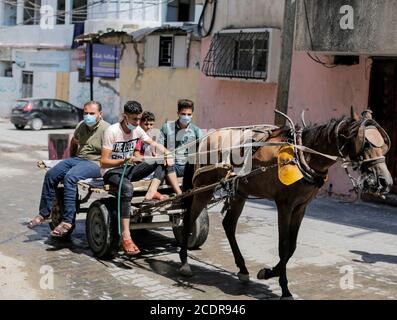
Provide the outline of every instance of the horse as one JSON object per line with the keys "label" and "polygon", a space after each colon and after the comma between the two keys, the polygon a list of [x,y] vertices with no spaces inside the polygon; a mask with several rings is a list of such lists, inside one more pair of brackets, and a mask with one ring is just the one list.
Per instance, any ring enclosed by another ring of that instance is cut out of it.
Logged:
{"label": "horse", "polygon": [[[352,107],[351,115],[338,119],[333,119],[324,124],[307,126],[298,131],[294,125],[270,129],[270,134],[264,135],[267,145],[260,146],[257,150],[252,150],[252,171],[262,167],[267,169],[246,178],[235,186],[236,190],[229,202],[229,206],[223,219],[222,224],[234,256],[236,266],[239,270],[238,275],[239,281],[249,282],[249,273],[235,237],[237,223],[248,197],[264,198],[275,201],[278,214],[278,240],[279,262],[272,268],[262,268],[257,274],[258,279],[269,279],[278,276],[282,294],[281,299],[294,299],[288,288],[287,264],[296,250],[298,232],[308,204],[314,199],[327,178],[329,168],[341,160],[344,165],[349,164],[360,173],[365,192],[384,194],[389,192],[394,182],[385,162],[385,155],[390,148],[390,140],[387,134],[367,111],[364,116],[359,116]],[[193,274],[187,260],[188,239],[194,223],[200,213],[213,197],[214,189],[193,196],[185,200],[186,213],[184,217],[183,238],[179,255],[181,263],[179,271],[182,276],[192,276]],[[218,166],[211,175],[211,169],[200,175],[200,164],[187,163],[185,172],[183,190],[190,190],[202,186],[207,186],[222,180],[231,173],[226,166]],[[282,147],[282,142],[296,142],[296,160],[303,178],[289,185],[283,184],[279,178],[278,156]],[[237,142],[232,139],[221,139],[231,134],[231,129],[212,132],[200,142],[200,146],[215,153],[222,149],[230,147]],[[300,145],[318,152],[307,153]],[[232,141],[226,145],[221,141]]]}

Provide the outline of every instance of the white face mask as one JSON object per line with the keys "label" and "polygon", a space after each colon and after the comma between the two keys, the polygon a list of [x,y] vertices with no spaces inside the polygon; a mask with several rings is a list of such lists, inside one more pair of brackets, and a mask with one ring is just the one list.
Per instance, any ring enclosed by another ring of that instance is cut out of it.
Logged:
{"label": "white face mask", "polygon": [[188,125],[192,120],[192,116],[184,115],[180,115],[179,118],[180,123],[184,125]]}

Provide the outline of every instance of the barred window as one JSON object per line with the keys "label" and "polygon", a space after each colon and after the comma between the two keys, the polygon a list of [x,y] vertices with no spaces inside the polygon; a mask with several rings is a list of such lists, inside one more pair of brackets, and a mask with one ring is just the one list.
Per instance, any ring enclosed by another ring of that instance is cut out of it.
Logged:
{"label": "barred window", "polygon": [[214,35],[209,51],[204,61],[202,70],[207,76],[252,79],[257,79],[266,80],[268,71],[267,66],[269,46],[269,31],[259,32],[228,32],[220,32]]}

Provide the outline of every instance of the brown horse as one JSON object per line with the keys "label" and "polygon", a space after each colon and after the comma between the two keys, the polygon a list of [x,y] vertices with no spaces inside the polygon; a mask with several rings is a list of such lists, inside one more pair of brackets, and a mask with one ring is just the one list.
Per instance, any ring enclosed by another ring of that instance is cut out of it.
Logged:
{"label": "brown horse", "polygon": [[[269,169],[249,177],[238,184],[222,223],[233,253],[236,264],[239,269],[238,276],[241,281],[249,281],[249,273],[235,237],[236,226],[248,196],[274,200],[277,206],[278,214],[279,248],[279,263],[272,269],[261,269],[257,275],[258,279],[267,279],[278,277],[282,292],[282,298],[292,298],[288,285],[286,267],[296,248],[298,232],[307,207],[319,191],[327,176],[328,170],[337,161],[317,154],[299,152],[296,156],[301,170],[304,174],[304,178],[288,186],[281,183],[278,177],[277,158],[281,146],[263,146],[253,152],[252,161],[252,169],[264,167]],[[384,156],[390,147],[390,141],[386,133],[371,117],[361,118],[352,110],[351,115],[338,120],[331,120],[327,124],[305,127],[297,136],[302,145],[324,154],[337,156],[346,160],[359,171],[364,181],[364,187],[367,192],[388,193],[393,183],[392,177],[386,166]],[[184,220],[184,240],[179,254],[181,261],[180,273],[185,276],[193,275],[187,260],[187,245],[190,231],[196,219],[212,198],[214,191],[209,191],[204,193],[197,194],[186,200],[187,211]],[[198,174],[197,167],[189,163],[186,168],[184,183],[185,190],[200,186],[209,185],[221,180],[228,174],[227,166],[219,166],[217,170],[207,171],[203,174]],[[221,138],[226,134],[230,134],[229,130],[215,131],[201,142],[200,146],[206,145],[207,150],[217,152],[222,148],[231,147],[230,143],[225,145],[222,141],[233,141]],[[285,127],[280,129],[272,129],[265,141],[272,142],[293,141],[294,137],[290,128]]]}

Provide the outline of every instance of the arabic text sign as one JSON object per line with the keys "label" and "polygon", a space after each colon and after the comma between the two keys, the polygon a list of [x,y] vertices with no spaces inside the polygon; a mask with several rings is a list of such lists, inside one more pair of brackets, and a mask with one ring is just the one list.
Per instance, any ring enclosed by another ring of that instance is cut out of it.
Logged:
{"label": "arabic text sign", "polygon": [[[119,47],[115,46],[97,44],[93,44],[93,73],[94,77],[119,78],[119,69],[120,51]],[[88,46],[86,57],[86,76],[89,77],[90,75],[90,51]]]}

